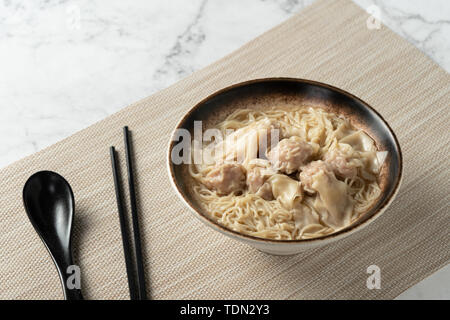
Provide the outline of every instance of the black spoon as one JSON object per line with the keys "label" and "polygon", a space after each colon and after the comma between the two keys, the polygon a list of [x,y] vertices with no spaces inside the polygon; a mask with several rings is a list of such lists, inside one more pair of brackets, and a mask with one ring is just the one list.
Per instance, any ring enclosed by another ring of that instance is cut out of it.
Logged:
{"label": "black spoon", "polygon": [[68,267],[73,265],[71,242],[71,234],[74,211],[74,198],[72,190],[69,184],[63,177],[56,173],[48,171],[41,171],[31,176],[25,184],[23,192],[23,197],[25,209],[30,220],[33,226],[47,248],[58,270],[64,291],[64,296],[66,300],[83,300],[80,289],[69,289],[67,286],[67,279],[73,274],[68,272]]}

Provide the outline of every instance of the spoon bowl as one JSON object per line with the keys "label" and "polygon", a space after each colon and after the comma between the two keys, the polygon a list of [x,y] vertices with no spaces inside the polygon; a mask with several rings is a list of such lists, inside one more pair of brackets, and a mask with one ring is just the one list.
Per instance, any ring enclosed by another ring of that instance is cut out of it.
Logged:
{"label": "spoon bowl", "polygon": [[58,270],[64,291],[65,300],[78,300],[82,299],[81,293],[79,289],[69,289],[67,285],[68,275],[68,268],[73,265],[71,242],[71,235],[75,206],[74,198],[72,190],[68,182],[61,176],[55,172],[45,171],[41,171],[31,176],[25,184],[23,192],[23,197],[25,209],[30,220],[34,228],[44,243],[52,258]]}

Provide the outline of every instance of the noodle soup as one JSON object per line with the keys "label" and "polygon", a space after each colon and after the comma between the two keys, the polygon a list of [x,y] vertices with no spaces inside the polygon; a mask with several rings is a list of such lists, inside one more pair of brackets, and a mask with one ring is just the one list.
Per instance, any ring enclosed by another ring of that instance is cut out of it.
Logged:
{"label": "noodle soup", "polygon": [[365,132],[355,127],[345,117],[314,106],[303,105],[288,109],[272,108],[258,110],[241,108],[237,109],[224,120],[212,125],[221,138],[193,145],[193,154],[201,154],[201,161],[193,161],[188,167],[188,173],[193,183],[192,192],[198,203],[210,217],[223,226],[240,233],[262,238],[280,240],[298,240],[315,238],[334,233],[352,224],[371,208],[380,196],[379,176],[383,160],[373,139]]}

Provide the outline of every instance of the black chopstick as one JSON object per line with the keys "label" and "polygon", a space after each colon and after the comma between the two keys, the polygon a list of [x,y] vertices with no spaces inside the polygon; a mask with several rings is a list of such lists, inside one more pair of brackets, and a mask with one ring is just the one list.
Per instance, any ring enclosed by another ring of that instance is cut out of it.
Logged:
{"label": "black chopstick", "polygon": [[123,199],[121,190],[120,186],[119,175],[116,157],[116,152],[114,147],[110,147],[110,152],[112,168],[114,180],[115,190],[119,216],[122,238],[126,267],[130,297],[131,300],[136,300],[139,298],[139,294],[136,288],[134,280],[134,276],[133,265],[131,251],[127,228],[126,218],[123,205]]}
{"label": "black chopstick", "polygon": [[135,183],[132,158],[130,137],[129,130],[126,125],[123,130],[124,134],[125,149],[126,155],[126,161],[128,174],[128,178],[130,197],[131,210],[133,227],[133,232],[135,248],[136,266],[137,267],[138,283],[139,296],[140,300],[147,300],[145,273],[143,260],[142,251],[138,214],[135,187]]}

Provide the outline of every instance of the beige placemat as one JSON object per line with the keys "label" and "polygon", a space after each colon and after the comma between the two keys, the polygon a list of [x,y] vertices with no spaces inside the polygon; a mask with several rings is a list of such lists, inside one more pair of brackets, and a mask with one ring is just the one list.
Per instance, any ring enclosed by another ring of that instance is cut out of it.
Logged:
{"label": "beige placemat", "polygon": [[[380,30],[369,30],[366,26],[367,14],[350,1],[334,0],[317,2],[289,20],[216,63],[45,150],[3,169],[0,174],[0,298],[62,298],[62,293],[56,270],[44,247],[29,222],[22,206],[21,192],[25,181],[33,172],[43,169],[55,170],[65,176],[73,186],[77,206],[74,243],[75,257],[82,269],[82,290],[88,299],[128,298],[127,282],[107,146],[114,144],[123,152],[121,127],[127,123],[134,131],[139,193],[149,290],[153,299],[208,298],[263,298],[267,299],[340,298],[392,298],[449,262],[449,134],[450,76],[411,45],[383,26]],[[404,154],[404,181],[398,197],[385,214],[364,230],[336,243],[289,257],[270,256],[227,238],[203,225],[186,210],[171,189],[166,171],[166,148],[170,132],[184,112],[204,97],[225,86],[248,79],[273,76],[284,76],[306,78],[328,83],[349,91],[371,104],[389,121],[399,138]],[[381,268],[381,290],[367,290],[366,285],[366,268],[373,263]]]}

